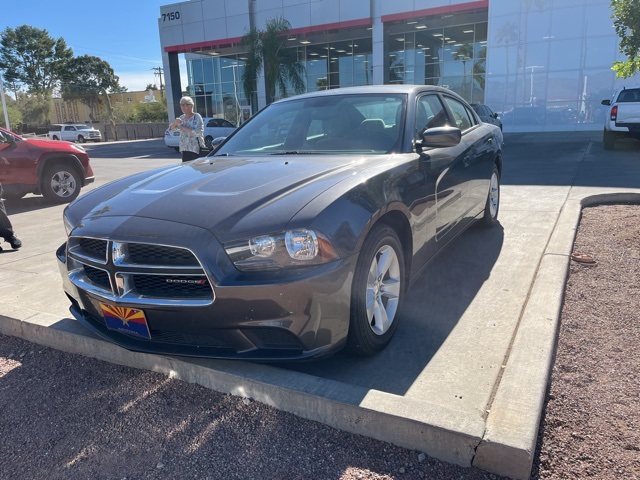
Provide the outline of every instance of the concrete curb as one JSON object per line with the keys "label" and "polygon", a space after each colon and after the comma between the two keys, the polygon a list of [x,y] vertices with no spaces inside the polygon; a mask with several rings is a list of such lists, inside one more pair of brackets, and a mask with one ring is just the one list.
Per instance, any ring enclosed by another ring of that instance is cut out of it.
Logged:
{"label": "concrete curb", "polygon": [[486,430],[473,461],[473,466],[484,470],[522,480],[529,479],[535,454],[538,431],[554,361],[566,280],[568,275],[570,258],[583,206],[629,202],[640,203],[640,194],[631,192],[613,192],[566,200],[540,263],[530,295],[525,307],[500,381],[486,421]]}
{"label": "concrete curb", "polygon": [[363,388],[299,373],[293,378],[289,372],[271,366],[244,362],[200,359],[186,359],[132,352],[121,348],[94,335],[74,320],[68,319],[59,320],[53,315],[37,314],[25,320],[0,315],[0,332],[71,353],[92,357],[112,363],[161,373],[173,378],[201,385],[216,391],[253,399],[303,418],[320,422],[338,429],[366,436],[423,452],[433,457],[469,468],[484,431],[484,421],[479,417],[471,419],[461,413],[422,401],[406,399],[388,393]]}

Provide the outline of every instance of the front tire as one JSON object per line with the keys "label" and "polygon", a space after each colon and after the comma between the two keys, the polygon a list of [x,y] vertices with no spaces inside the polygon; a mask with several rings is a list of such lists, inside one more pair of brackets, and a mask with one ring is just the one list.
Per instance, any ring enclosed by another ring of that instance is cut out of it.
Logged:
{"label": "front tire", "polygon": [[607,150],[613,150],[615,147],[616,138],[616,134],[612,132],[605,130],[604,131],[603,137],[604,149]]}
{"label": "front tire", "polygon": [[43,196],[48,200],[55,203],[68,203],[74,200],[79,195],[81,187],[81,178],[77,171],[73,168],[66,165],[58,164],[45,168],[41,182],[42,186],[41,189]]}
{"label": "front tire", "polygon": [[85,143],[86,140],[85,139],[82,135],[79,135],[77,141],[82,144]]}
{"label": "front tire", "polygon": [[403,250],[399,238],[393,229],[386,225],[379,225],[374,228],[365,242],[357,264],[352,287],[350,324],[346,348],[350,353],[362,356],[370,356],[384,349],[391,340],[398,325],[398,318],[405,292],[405,267]]}

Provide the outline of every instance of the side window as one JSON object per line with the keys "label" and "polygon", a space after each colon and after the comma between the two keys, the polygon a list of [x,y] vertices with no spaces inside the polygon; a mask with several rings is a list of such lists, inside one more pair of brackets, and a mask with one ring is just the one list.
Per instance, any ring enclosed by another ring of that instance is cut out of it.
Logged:
{"label": "side window", "polygon": [[208,121],[206,127],[214,127],[216,126],[215,121],[215,119],[212,119]]}
{"label": "side window", "polygon": [[423,130],[431,128],[449,125],[449,118],[438,96],[434,95],[426,95],[418,98],[416,109],[416,119],[415,123],[416,135],[420,134]]}
{"label": "side window", "polygon": [[445,102],[451,111],[453,118],[454,125],[458,128],[463,132],[468,129],[475,124],[475,118],[470,114],[465,106],[457,100],[449,97],[444,97]]}
{"label": "side window", "polygon": [[230,128],[228,127],[235,128],[235,126],[230,122],[226,120],[222,119],[220,122],[220,126],[223,127]]}

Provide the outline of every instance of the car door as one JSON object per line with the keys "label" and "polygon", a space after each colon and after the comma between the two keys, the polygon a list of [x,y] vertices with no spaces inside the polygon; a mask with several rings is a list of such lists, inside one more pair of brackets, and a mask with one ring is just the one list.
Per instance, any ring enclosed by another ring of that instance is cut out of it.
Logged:
{"label": "car door", "polygon": [[64,126],[62,132],[62,140],[71,141],[75,141],[76,139],[76,127],[72,126]]}
{"label": "car door", "polygon": [[[461,143],[453,147],[427,149],[423,151],[423,160],[429,180],[433,182],[435,216],[434,221],[436,242],[442,241],[455,231],[455,226],[463,217],[466,211],[467,203],[466,166],[465,161],[468,147],[463,140]],[[453,122],[439,95],[427,94],[418,98],[416,108],[416,137],[425,129],[449,125],[456,126]]]}
{"label": "car door", "polygon": [[470,219],[483,209],[485,204],[489,186],[489,181],[492,169],[493,156],[495,149],[493,128],[480,124],[470,108],[456,98],[445,96],[444,100],[451,113],[455,125],[462,130],[462,142],[466,147],[463,163],[464,190],[466,195],[466,201],[464,215]]}
{"label": "car door", "polygon": [[0,144],[0,181],[3,185],[5,190],[8,194],[12,191],[11,185],[32,185],[36,182],[34,165],[35,161],[31,157],[29,146],[24,140],[5,131],[2,131],[5,141]]}

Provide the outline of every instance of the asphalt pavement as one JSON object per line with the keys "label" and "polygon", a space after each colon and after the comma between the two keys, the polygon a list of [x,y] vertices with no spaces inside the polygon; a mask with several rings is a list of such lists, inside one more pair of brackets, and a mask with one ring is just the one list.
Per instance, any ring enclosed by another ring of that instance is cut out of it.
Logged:
{"label": "asphalt pavement", "polygon": [[[167,357],[129,352],[96,337],[71,318],[53,252],[65,241],[61,207],[48,204],[39,196],[6,203],[12,222],[24,245],[21,250],[0,252],[0,332],[69,352],[95,357],[106,361],[159,372],[223,392],[246,397],[333,427],[387,441],[456,464],[476,467],[513,478],[528,479],[535,451],[536,437],[550,375],[572,245],[583,206],[601,203],[640,202],[640,141],[618,141],[615,151],[604,151],[601,132],[506,133],[499,225],[492,229],[470,229],[433,263],[409,291],[398,329],[390,346],[374,358],[358,359],[341,354],[323,360],[293,364],[267,365],[247,362]],[[180,162],[180,156],[157,139],[87,145],[97,180],[87,190],[128,174]]]}

